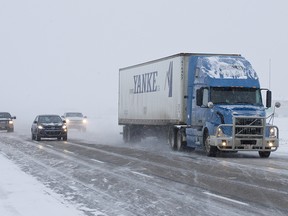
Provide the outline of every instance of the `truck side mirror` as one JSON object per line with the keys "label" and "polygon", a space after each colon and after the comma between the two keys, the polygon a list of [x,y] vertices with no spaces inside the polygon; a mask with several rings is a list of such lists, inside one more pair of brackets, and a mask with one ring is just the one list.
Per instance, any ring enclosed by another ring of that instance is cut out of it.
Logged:
{"label": "truck side mirror", "polygon": [[281,104],[280,102],[276,102],[275,105],[276,108],[280,108]]}
{"label": "truck side mirror", "polygon": [[269,89],[266,93],[266,107],[269,108],[271,107],[272,101],[272,93]]}

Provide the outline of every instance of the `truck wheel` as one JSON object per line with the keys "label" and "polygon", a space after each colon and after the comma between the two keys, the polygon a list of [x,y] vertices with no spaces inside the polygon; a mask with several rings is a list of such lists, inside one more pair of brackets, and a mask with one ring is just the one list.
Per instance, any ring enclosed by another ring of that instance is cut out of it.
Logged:
{"label": "truck wheel", "polygon": [[205,131],[204,134],[203,138],[204,148],[205,151],[207,156],[212,157],[216,157],[217,149],[217,147],[215,146],[211,146],[209,143],[209,139],[208,141],[209,136],[208,131]]}
{"label": "truck wheel", "polygon": [[67,141],[67,136],[63,136],[63,141]]}
{"label": "truck wheel", "polygon": [[267,151],[260,151],[258,152],[260,157],[263,158],[268,158],[269,157],[271,152]]}
{"label": "truck wheel", "polygon": [[170,146],[172,149],[173,150],[175,150],[177,145],[176,143],[177,141],[177,136],[176,138],[177,134],[175,133],[177,133],[177,129],[173,128],[175,127],[171,127],[169,128],[168,137],[168,142]]}
{"label": "truck wheel", "polygon": [[32,140],[35,140],[35,136],[32,132],[32,137],[31,135]]}

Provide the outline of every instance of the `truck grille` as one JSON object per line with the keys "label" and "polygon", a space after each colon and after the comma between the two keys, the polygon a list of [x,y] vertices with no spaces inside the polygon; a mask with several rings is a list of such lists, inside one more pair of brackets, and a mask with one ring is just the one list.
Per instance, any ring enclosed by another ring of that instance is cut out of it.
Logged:
{"label": "truck grille", "polygon": [[262,118],[257,117],[253,118],[249,117],[250,118],[240,117],[235,117],[234,131],[235,137],[236,138],[262,138],[264,134],[265,120],[266,119]]}

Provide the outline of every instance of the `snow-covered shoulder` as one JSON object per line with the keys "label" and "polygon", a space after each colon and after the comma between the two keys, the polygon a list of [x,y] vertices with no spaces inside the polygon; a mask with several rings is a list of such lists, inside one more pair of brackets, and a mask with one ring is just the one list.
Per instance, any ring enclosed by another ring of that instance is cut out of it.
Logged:
{"label": "snow-covered shoulder", "polygon": [[52,216],[61,216],[65,215],[74,216],[84,216],[84,213],[83,213],[70,204],[66,202],[57,194],[37,181],[35,178],[21,171],[19,167],[14,164],[9,160],[0,152],[0,169],[2,174],[0,178],[0,215],[5,216]]}

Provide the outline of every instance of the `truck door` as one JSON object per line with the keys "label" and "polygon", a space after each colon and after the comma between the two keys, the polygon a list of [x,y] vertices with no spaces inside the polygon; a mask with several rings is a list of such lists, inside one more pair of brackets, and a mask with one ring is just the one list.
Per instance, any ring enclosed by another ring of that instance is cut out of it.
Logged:
{"label": "truck door", "polygon": [[195,126],[199,126],[203,127],[206,121],[207,112],[209,111],[208,107],[209,97],[209,88],[207,87],[202,87],[196,90],[195,104],[195,107],[192,108],[193,112],[191,113],[192,117],[192,125]]}

